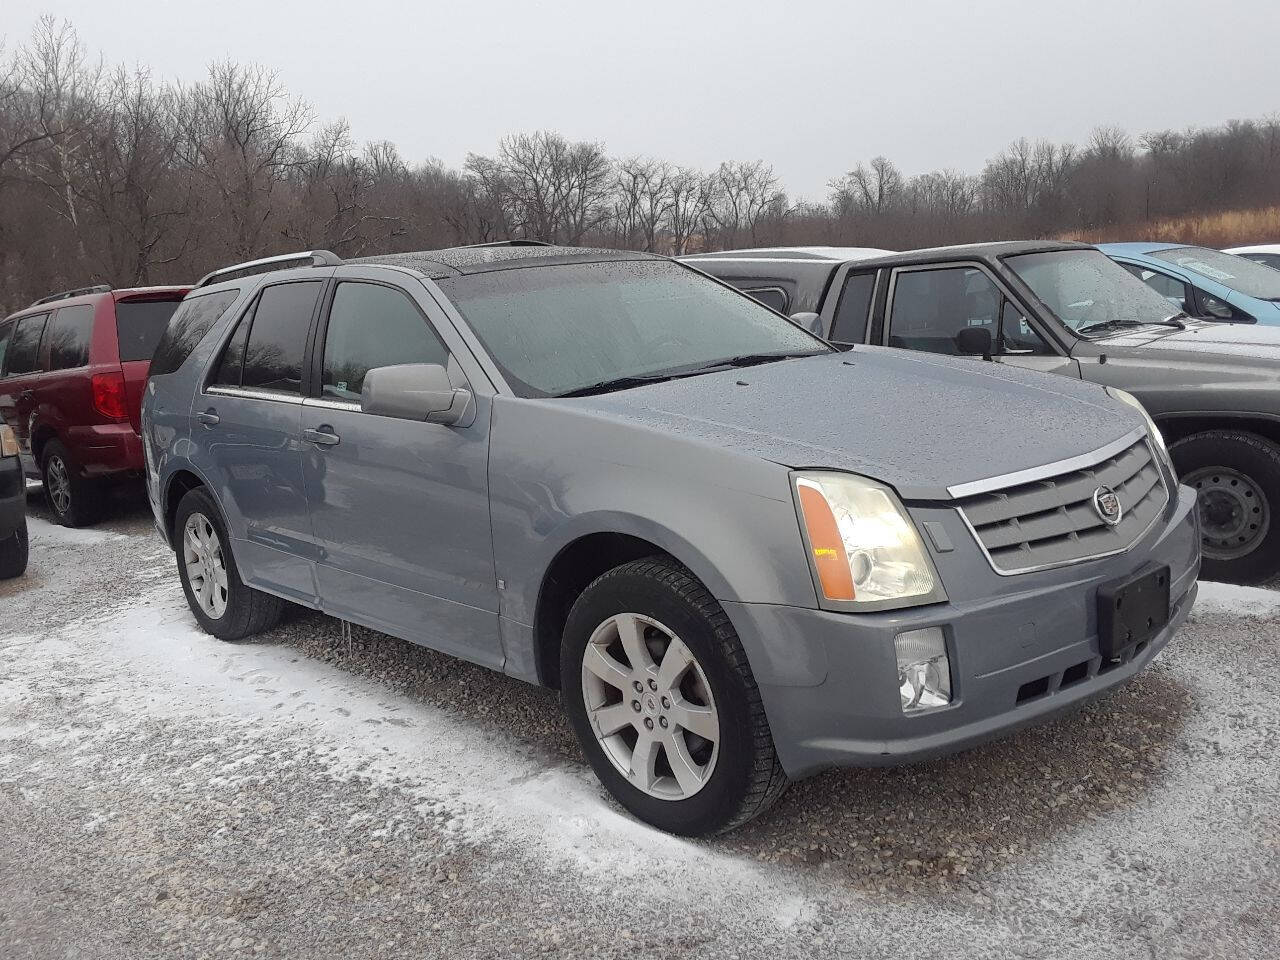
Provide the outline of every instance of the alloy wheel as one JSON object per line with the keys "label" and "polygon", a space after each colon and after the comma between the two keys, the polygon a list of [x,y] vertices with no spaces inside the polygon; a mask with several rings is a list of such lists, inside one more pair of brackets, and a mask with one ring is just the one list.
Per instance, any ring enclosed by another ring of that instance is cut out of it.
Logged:
{"label": "alloy wheel", "polygon": [[190,515],[185,523],[182,544],[184,564],[191,590],[203,612],[212,619],[220,619],[226,611],[228,596],[228,578],[225,557],[218,533],[204,513],[196,512]]}
{"label": "alloy wheel", "polygon": [[705,673],[690,649],[675,633],[657,621],[636,613],[621,613],[598,625],[584,649],[581,673],[582,691],[588,720],[607,758],[635,787],[650,796],[666,800],[684,800],[694,795],[710,780],[719,753],[720,729],[718,712]]}
{"label": "alloy wheel", "polygon": [[61,456],[54,455],[49,458],[46,467],[46,491],[55,510],[60,516],[69,513],[71,502],[71,485],[67,467]]}

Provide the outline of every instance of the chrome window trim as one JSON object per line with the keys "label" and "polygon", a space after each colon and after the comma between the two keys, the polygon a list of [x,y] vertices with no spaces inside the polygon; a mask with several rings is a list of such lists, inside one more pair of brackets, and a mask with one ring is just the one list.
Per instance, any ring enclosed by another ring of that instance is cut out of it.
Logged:
{"label": "chrome window trim", "polygon": [[1091,452],[1040,466],[1002,475],[955,485],[948,487],[947,492],[954,499],[962,499],[1048,478],[1092,466],[1114,456],[1147,436],[1146,426],[1141,426],[1118,439]]}
{"label": "chrome window trim", "polygon": [[302,400],[303,407],[310,407],[342,410],[350,412],[364,412],[359,402],[343,401],[322,397],[309,397]]}
{"label": "chrome window trim", "polygon": [[[1149,535],[1164,515],[1172,498],[1172,493],[1164,470],[1161,466],[1154,447],[1144,428],[1140,431],[1145,437],[1144,442],[1152,458],[1152,464],[1156,467],[1160,486],[1165,490],[1166,502],[1148,525],[1125,546],[1112,550],[1075,559],[1015,568],[1002,568],[994,560],[963,508],[956,506],[956,511],[993,571],[999,576],[1006,577],[1053,570],[1117,556],[1127,552]],[[1095,460],[1064,471],[1078,470],[1102,461]],[[1138,442],[1134,440],[1121,450]],[[1061,461],[1066,464],[1072,461]]]}
{"label": "chrome window trim", "polygon": [[226,396],[302,405],[304,399],[299,395],[295,395],[279,392],[256,390],[249,388],[214,385],[206,388],[203,392],[208,395]]}

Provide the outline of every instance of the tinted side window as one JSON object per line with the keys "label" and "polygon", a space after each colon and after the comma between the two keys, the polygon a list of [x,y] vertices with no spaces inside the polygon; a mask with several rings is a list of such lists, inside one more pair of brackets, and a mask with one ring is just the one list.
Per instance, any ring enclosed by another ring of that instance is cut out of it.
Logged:
{"label": "tinted side window", "polygon": [[837,308],[833,326],[832,337],[835,341],[846,343],[859,343],[864,341],[872,298],[874,294],[877,275],[876,271],[850,274],[846,280]]}
{"label": "tinted side window", "polygon": [[180,300],[160,301],[123,301],[116,304],[117,327],[120,357],[121,361],[150,361],[171,317],[179,306]]}
{"label": "tinted side window", "polygon": [[233,334],[224,348],[215,374],[209,384],[218,386],[241,386],[245,346],[252,320],[252,310],[241,317]]}
{"label": "tinted side window", "polygon": [[406,294],[392,288],[368,283],[344,282],[339,284],[334,296],[325,337],[322,395],[331,399],[358,403],[365,376],[369,370],[378,367],[417,363],[446,364],[448,357],[447,350],[429,326],[427,320]]}
{"label": "tinted side window", "polygon": [[13,375],[33,372],[39,369],[38,355],[42,335],[48,315],[41,315],[25,317],[18,321],[17,326],[10,343],[6,359],[6,374]]}
{"label": "tinted side window", "polygon": [[14,328],[15,324],[11,322],[7,323],[0,323],[0,376],[3,376],[5,364],[5,358]]}
{"label": "tinted side window", "polygon": [[151,363],[149,376],[169,374],[179,369],[190,354],[239,295],[239,290],[226,290],[188,298],[182,302],[170,320],[168,326],[157,347]]}
{"label": "tinted side window", "polygon": [[270,285],[260,295],[251,326],[245,351],[242,385],[247,388],[295,393],[301,390],[303,354],[321,284],[317,280]]}
{"label": "tinted side window", "polygon": [[957,338],[960,331],[969,327],[987,328],[994,344],[997,340],[998,328],[1004,297],[988,276],[975,268],[945,268],[902,272],[896,278],[889,321],[889,346],[953,355],[959,354]]}
{"label": "tinted side window", "polygon": [[48,352],[48,370],[72,369],[85,366],[89,363],[89,351],[94,319],[94,307],[86,304],[59,309],[49,323],[45,338],[46,348]]}

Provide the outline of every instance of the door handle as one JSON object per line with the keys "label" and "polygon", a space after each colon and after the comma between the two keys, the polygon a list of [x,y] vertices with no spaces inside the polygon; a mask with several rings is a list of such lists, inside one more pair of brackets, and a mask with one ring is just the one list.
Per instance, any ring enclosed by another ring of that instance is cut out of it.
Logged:
{"label": "door handle", "polygon": [[337,434],[333,432],[332,428],[326,425],[319,428],[310,428],[304,429],[303,434],[304,439],[320,446],[333,446],[340,443],[340,438]]}
{"label": "door handle", "polygon": [[195,419],[200,423],[206,426],[212,426],[216,425],[220,422],[220,418],[211,408],[209,411],[197,413]]}

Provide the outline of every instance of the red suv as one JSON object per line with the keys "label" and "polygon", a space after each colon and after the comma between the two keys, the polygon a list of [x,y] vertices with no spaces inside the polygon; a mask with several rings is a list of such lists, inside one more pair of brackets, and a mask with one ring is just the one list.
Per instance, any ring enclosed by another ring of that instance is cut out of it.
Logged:
{"label": "red suv", "polygon": [[42,478],[48,501],[59,522],[71,527],[92,522],[101,501],[97,487],[107,480],[140,476],[144,465],[139,430],[141,402],[152,355],[168,321],[189,287],[157,287],[117,290],[101,286],[68,291],[47,297],[0,321],[0,414],[17,436],[26,473]]}

